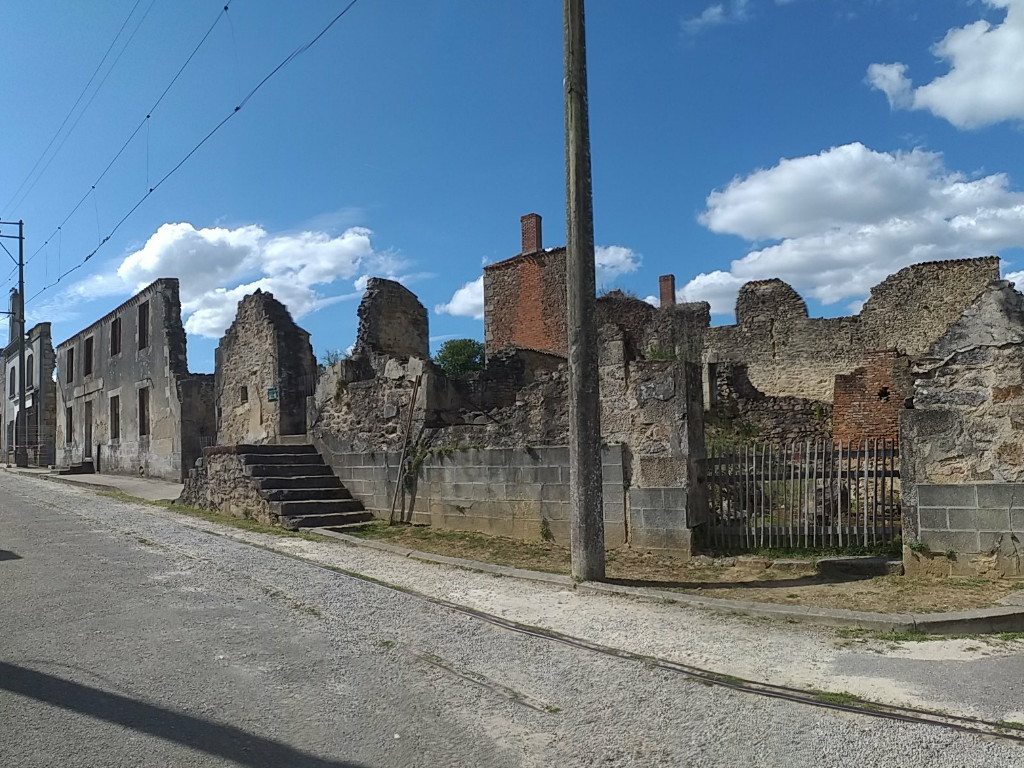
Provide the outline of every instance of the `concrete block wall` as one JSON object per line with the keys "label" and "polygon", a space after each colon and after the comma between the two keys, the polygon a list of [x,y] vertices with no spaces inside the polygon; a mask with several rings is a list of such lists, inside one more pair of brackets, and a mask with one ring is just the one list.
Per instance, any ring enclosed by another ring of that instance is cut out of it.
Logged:
{"label": "concrete block wall", "polygon": [[[920,569],[934,572],[948,569],[949,573],[1012,576],[1022,575],[1021,560],[1024,537],[1024,484],[1008,483],[975,483],[956,485],[918,484],[917,489],[917,513],[919,552],[909,551],[904,559],[909,561],[907,570]],[[935,556],[941,556],[942,560],[935,561]]]}
{"label": "concrete block wall", "polygon": [[[399,518],[417,524],[428,524],[441,529],[478,532],[530,540],[549,539],[564,545],[569,545],[569,460],[566,446],[510,449],[468,449],[431,453],[421,458],[415,475],[402,484],[396,508]],[[615,548],[627,545],[668,551],[687,558],[690,554],[690,533],[686,525],[686,488],[625,488],[622,446],[614,445],[603,449],[602,460],[606,548]],[[321,452],[354,497],[380,518],[388,518],[398,477],[399,452],[358,453],[333,450],[321,444]]]}

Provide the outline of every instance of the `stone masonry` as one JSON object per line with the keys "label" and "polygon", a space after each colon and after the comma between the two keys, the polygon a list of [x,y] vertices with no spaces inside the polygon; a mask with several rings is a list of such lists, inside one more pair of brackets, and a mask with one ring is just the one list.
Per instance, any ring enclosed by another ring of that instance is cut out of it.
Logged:
{"label": "stone masonry", "polygon": [[1024,297],[1007,281],[994,281],[930,349],[914,370],[914,408],[900,413],[901,473],[905,540],[916,545],[905,550],[904,561],[909,572],[1022,575],[1021,562],[1023,529],[1018,507],[1024,507],[1024,448],[1020,437],[1024,422]]}
{"label": "stone masonry", "polygon": [[236,317],[221,339],[216,352],[216,384],[218,417],[217,440],[220,445],[276,443],[282,436],[306,434],[306,396],[312,393],[316,378],[316,365],[308,333],[295,324],[286,307],[271,294],[258,290],[239,301]]}

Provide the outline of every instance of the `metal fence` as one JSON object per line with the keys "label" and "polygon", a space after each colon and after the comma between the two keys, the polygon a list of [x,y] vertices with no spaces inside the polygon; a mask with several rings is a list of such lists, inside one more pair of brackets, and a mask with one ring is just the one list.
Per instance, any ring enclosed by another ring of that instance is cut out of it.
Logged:
{"label": "metal fence", "polygon": [[710,447],[707,462],[707,486],[710,515],[708,523],[698,529],[702,545],[716,550],[737,551],[760,549],[873,546],[888,544],[901,534],[899,451],[896,441],[872,439],[855,441],[811,441],[783,444],[756,444]]}

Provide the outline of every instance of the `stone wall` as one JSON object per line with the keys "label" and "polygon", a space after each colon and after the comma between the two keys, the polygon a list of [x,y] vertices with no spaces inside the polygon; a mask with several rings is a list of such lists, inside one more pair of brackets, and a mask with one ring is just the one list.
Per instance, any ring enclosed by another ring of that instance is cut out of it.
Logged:
{"label": "stone wall", "polygon": [[1024,482],[1024,445],[1020,437],[1024,422],[1024,297],[1005,281],[994,282],[930,350],[915,369],[913,409],[902,411],[900,425],[904,475],[917,483],[956,484],[981,481]]}
{"label": "stone wall", "polygon": [[277,441],[283,435],[306,434],[306,398],[312,391],[316,377],[316,364],[307,332],[296,325],[286,307],[270,294],[258,290],[239,302],[235,318],[221,339],[216,352],[216,390],[218,417],[217,432],[219,444],[257,444]]}
{"label": "stone wall", "polygon": [[917,489],[918,547],[908,550],[905,559],[908,574],[951,575],[997,577],[1024,577],[1024,484],[988,483],[982,484],[968,483],[959,485],[918,484]]}
{"label": "stone wall", "polygon": [[832,401],[835,376],[850,373],[865,364],[865,355],[872,350],[893,349],[913,357],[923,354],[931,345],[991,281],[998,278],[999,262],[997,257],[916,264],[901,270],[873,288],[870,297],[858,316],[834,318],[808,318],[805,303],[792,288],[780,280],[757,281],[742,286],[736,303],[736,325],[712,327],[708,332],[704,353],[704,363],[731,361],[747,363],[751,382],[764,394]]}
{"label": "stone wall", "polygon": [[415,296],[398,282],[379,278],[372,278],[368,281],[366,292],[358,310],[359,324],[353,355],[357,357],[372,355],[383,355],[398,358],[418,357],[426,360],[429,356],[429,337],[427,311]]}
{"label": "stone wall", "polygon": [[910,358],[893,350],[866,353],[865,365],[846,375],[837,376],[835,380],[834,397],[833,435],[836,440],[880,439],[895,440],[899,438],[899,416],[901,411],[913,403],[913,381]]}
{"label": "stone wall", "polygon": [[185,479],[183,491],[177,502],[189,506],[228,513],[237,517],[254,519],[265,525],[276,525],[279,517],[273,513],[270,503],[260,493],[252,477],[245,472],[246,465],[234,451],[234,446],[216,446],[205,451],[203,456],[196,461],[193,469]]}
{"label": "stone wall", "polygon": [[[44,466],[53,464],[55,460],[56,412],[56,385],[53,379],[55,356],[51,335],[51,323],[45,322],[34,326],[26,332],[26,383],[25,436],[29,464]],[[20,395],[18,377],[20,347],[16,332],[0,356],[0,423],[3,429],[0,438],[4,460],[14,463],[17,438],[15,429]],[[12,292],[12,309],[17,301],[16,292]]]}
{"label": "stone wall", "polygon": [[[181,482],[196,451],[185,443],[213,438],[212,430],[196,436],[195,431],[210,430],[211,414],[189,413],[186,426],[183,411],[183,397],[194,388],[202,389],[208,377],[188,373],[186,339],[182,321],[177,278],[161,278],[90,326],[57,346],[57,464],[63,468],[91,458],[98,471],[154,477]],[[190,398],[192,407],[202,407],[203,398]]]}
{"label": "stone wall", "polygon": [[723,444],[754,439],[766,442],[781,443],[828,439],[833,435],[833,406],[830,402],[796,397],[777,397],[765,395],[750,382],[746,364],[724,362],[711,365],[709,375],[711,394],[707,418],[711,438]]}

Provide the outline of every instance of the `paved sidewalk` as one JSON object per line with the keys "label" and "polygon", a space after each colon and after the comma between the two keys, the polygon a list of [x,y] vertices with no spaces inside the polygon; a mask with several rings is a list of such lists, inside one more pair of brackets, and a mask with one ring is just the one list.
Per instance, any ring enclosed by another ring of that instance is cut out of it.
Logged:
{"label": "paved sidewalk", "polygon": [[119,491],[132,496],[152,501],[176,500],[182,492],[183,484],[170,482],[152,478],[105,474],[61,475],[54,470],[37,468],[21,468],[6,465],[6,471],[14,474],[25,475],[38,478],[96,490]]}

